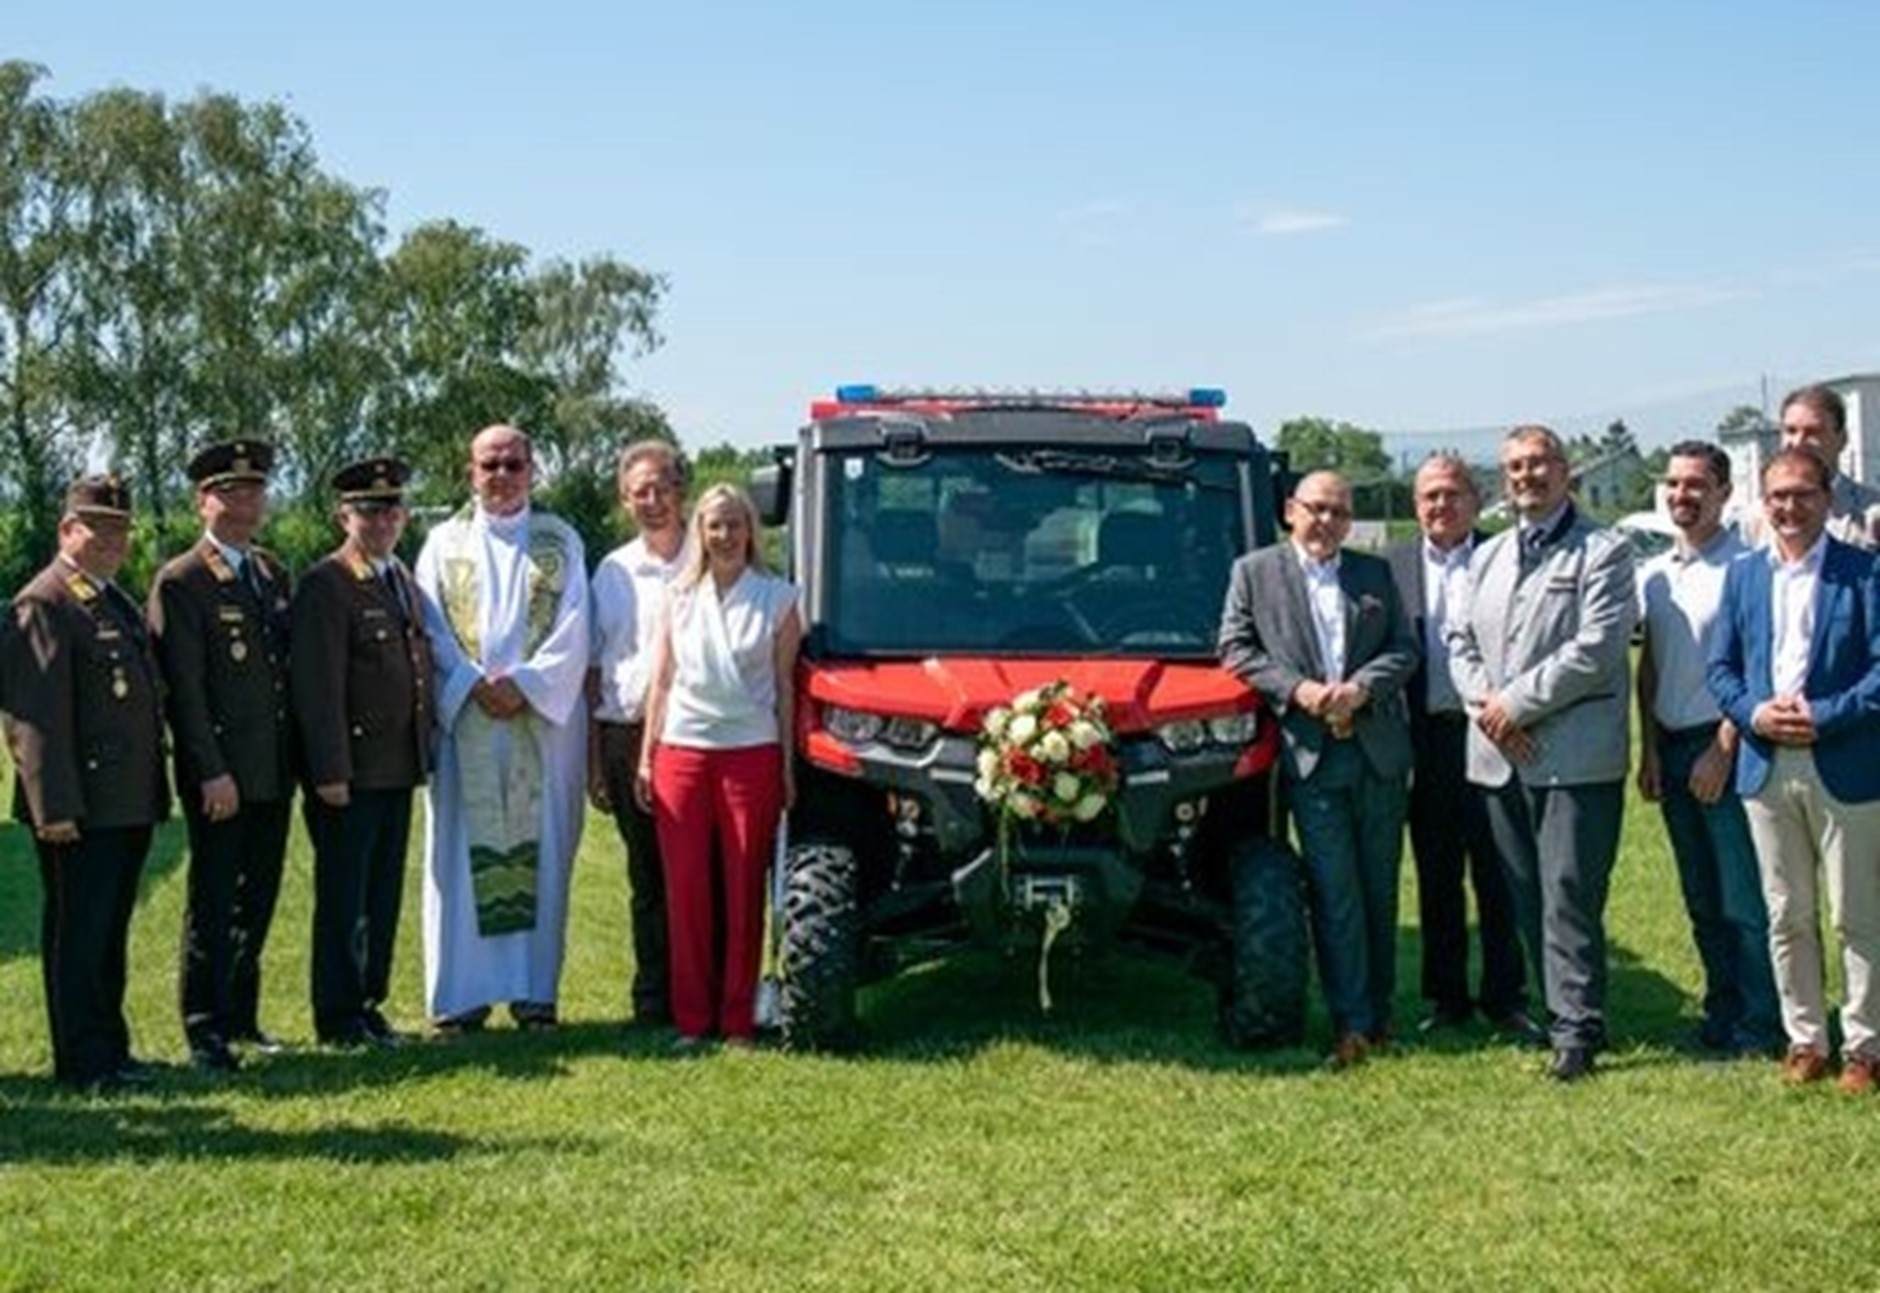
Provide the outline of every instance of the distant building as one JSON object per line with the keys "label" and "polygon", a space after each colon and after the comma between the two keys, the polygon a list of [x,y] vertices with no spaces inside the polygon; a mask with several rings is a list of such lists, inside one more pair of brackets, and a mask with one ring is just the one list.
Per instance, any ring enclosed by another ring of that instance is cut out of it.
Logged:
{"label": "distant building", "polygon": [[1592,512],[1608,511],[1626,506],[1628,498],[1637,491],[1639,477],[1645,472],[1644,460],[1635,448],[1629,446],[1585,460],[1574,466],[1572,476],[1574,491],[1579,502]]}

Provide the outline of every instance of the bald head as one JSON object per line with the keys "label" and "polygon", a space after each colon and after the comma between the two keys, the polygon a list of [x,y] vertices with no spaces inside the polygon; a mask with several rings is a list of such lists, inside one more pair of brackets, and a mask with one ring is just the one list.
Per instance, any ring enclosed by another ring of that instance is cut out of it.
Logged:
{"label": "bald head", "polygon": [[520,429],[509,425],[497,424],[485,428],[472,438],[470,468],[472,489],[484,510],[492,515],[512,515],[527,506],[532,481],[532,450],[528,435]]}
{"label": "bald head", "polygon": [[1336,471],[1313,471],[1299,480],[1286,507],[1286,517],[1295,544],[1316,560],[1325,561],[1336,555],[1350,531],[1352,516],[1350,484]]}

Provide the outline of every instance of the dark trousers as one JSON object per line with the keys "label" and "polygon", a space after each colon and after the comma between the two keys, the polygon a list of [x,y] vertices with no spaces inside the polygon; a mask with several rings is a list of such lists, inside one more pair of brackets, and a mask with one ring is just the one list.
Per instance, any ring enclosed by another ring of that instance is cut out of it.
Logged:
{"label": "dark trousers", "polygon": [[127,939],[140,877],[152,837],[152,828],[147,826],[85,831],[75,844],[36,843],[43,890],[41,941],[42,971],[56,1079],[81,1086],[111,1076],[130,1059],[129,1033],[123,1010],[127,973]]}
{"label": "dark trousers", "polygon": [[630,919],[635,967],[630,996],[635,1017],[662,1021],[670,1016],[669,953],[665,882],[655,817],[640,809],[634,797],[634,784],[644,736],[644,723],[623,724],[604,722],[599,725],[602,770],[615,824],[625,847],[630,897]]}
{"label": "dark trousers", "polygon": [[[1409,823],[1415,863],[1421,936],[1421,988],[1423,997],[1441,1012],[1464,1017],[1476,1003],[1491,1020],[1525,1009],[1525,977],[1508,879],[1494,846],[1482,790],[1466,781],[1467,717],[1461,713],[1420,718],[1413,726],[1416,767],[1409,803]],[[1468,983],[1469,937],[1466,882],[1474,892],[1481,951],[1480,992],[1472,1002]]]}
{"label": "dark trousers", "polygon": [[228,821],[210,822],[204,816],[193,786],[182,796],[191,853],[184,924],[180,993],[185,1030],[192,1046],[213,1037],[238,1039],[256,1034],[261,959],[279,893],[290,818],[290,801],[242,802],[238,813]]}
{"label": "dark trousers", "polygon": [[1715,1047],[1767,1051],[1785,1040],[1770,957],[1769,922],[1755,850],[1742,802],[1731,785],[1716,803],[1702,804],[1689,791],[1689,777],[1696,760],[1712,745],[1717,724],[1657,734],[1663,792],[1660,805],[1677,866],[1683,897],[1705,978],[1703,1038]]}
{"label": "dark trousers", "polygon": [[1329,742],[1310,778],[1288,780],[1288,795],[1308,879],[1310,922],[1322,988],[1335,1033],[1383,1034],[1389,1028],[1394,992],[1400,858],[1407,791],[1403,778],[1384,778],[1375,774],[1356,741]]}
{"label": "dark trousers", "polygon": [[1603,920],[1622,822],[1624,782],[1530,788],[1517,777],[1486,792],[1491,830],[1507,869],[1523,940],[1543,987],[1554,1046],[1600,1048],[1606,1041],[1605,1003],[1608,977],[1607,941]]}
{"label": "dark trousers", "polygon": [[396,933],[401,907],[413,796],[411,789],[353,789],[346,807],[332,808],[310,792],[303,799],[304,816],[315,854],[314,875],[315,900],[311,974],[312,1005],[316,1032],[323,1040],[342,1039],[355,1035],[365,1024],[368,1011],[377,1011],[388,996]]}

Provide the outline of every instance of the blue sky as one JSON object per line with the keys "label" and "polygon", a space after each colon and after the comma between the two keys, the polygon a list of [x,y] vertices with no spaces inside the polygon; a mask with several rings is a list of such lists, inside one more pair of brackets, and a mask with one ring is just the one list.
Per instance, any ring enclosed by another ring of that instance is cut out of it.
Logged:
{"label": "blue sky", "polygon": [[185,96],[203,87],[284,101],[306,120],[331,171],[386,191],[391,229],[451,216],[554,257],[606,250],[670,277],[662,351],[625,369],[635,388],[665,406],[687,444],[761,444],[789,436],[813,397],[842,381],[1007,386],[1226,387],[1232,412],[1262,428],[1309,413],[1383,429],[1404,452],[1433,439],[1470,447],[1516,420],[1546,419],[1572,434],[1623,414],[1648,443],[1710,428],[1730,406],[1800,379],[1880,369],[1880,98],[1867,71],[1880,56],[1880,4],[1637,0],[1632,3],[1020,3],[619,3],[62,3],[9,7],[0,52],[45,63],[60,97],[120,84]]}

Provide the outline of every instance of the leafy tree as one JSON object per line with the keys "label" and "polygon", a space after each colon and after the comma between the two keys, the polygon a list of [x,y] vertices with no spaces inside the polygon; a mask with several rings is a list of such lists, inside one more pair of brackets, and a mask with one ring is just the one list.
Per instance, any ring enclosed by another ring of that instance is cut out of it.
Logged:
{"label": "leafy tree", "polygon": [[1740,433],[1760,433],[1773,429],[1773,424],[1760,408],[1752,405],[1741,404],[1734,407],[1719,420],[1716,430],[1719,437],[1732,437]]}
{"label": "leafy tree", "polygon": [[64,172],[69,154],[70,113],[34,92],[46,69],[24,62],[0,62],[0,445],[0,479],[18,504],[4,530],[6,587],[15,587],[49,550],[57,518],[59,491],[80,451],[58,378],[77,312],[70,271],[74,193]]}
{"label": "leafy tree", "polygon": [[1336,470],[1354,482],[1390,475],[1393,463],[1379,433],[1349,424],[1316,417],[1297,417],[1282,424],[1277,435],[1277,447],[1288,453],[1293,471]]}

